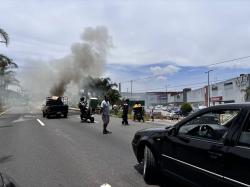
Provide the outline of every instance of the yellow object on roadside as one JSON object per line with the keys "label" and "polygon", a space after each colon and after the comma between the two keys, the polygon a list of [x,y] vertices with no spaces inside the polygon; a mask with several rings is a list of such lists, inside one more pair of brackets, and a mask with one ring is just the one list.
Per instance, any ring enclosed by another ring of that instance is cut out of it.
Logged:
{"label": "yellow object on roadside", "polygon": [[132,107],[135,108],[140,108],[141,106],[141,104],[136,104]]}

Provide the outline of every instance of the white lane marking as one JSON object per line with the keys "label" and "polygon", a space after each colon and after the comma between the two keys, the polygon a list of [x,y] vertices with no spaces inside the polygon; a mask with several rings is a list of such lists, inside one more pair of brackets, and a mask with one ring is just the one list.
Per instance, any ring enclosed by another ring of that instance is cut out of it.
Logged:
{"label": "white lane marking", "polygon": [[37,119],[37,120],[41,126],[45,126],[45,124],[39,119]]}
{"label": "white lane marking", "polygon": [[104,184],[103,184],[99,187],[110,187],[112,186],[107,183]]}
{"label": "white lane marking", "polygon": [[26,121],[29,119],[25,119],[21,116],[16,120],[12,121],[12,123],[16,123]]}

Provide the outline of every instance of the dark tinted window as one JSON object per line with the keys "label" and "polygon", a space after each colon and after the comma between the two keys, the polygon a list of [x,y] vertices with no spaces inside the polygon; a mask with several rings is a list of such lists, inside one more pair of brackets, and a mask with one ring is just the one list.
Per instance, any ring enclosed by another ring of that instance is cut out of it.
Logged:
{"label": "dark tinted window", "polygon": [[242,132],[240,137],[239,142],[240,145],[244,145],[250,147],[250,116],[249,114],[247,121],[246,120],[246,125]]}
{"label": "dark tinted window", "polygon": [[199,116],[192,119],[182,126],[179,130],[179,134],[182,135],[186,135],[195,137],[200,138],[210,139],[220,141],[222,141],[225,137],[229,128],[231,125],[233,120],[237,115],[240,112],[237,110],[221,110],[219,111],[210,112]]}

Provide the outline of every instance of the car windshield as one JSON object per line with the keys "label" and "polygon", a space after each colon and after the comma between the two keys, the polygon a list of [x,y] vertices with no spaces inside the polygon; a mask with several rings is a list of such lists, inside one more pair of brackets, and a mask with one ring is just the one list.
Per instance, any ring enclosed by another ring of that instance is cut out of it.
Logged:
{"label": "car windshield", "polygon": [[[242,0],[203,1],[187,0],[115,0],[26,0],[1,0],[0,5],[0,171],[9,175],[21,186],[100,186],[104,187],[115,186],[165,186],[167,182],[162,178],[151,184],[147,180],[147,163],[143,156],[162,155],[148,152],[144,145],[130,145],[137,140],[151,138],[150,142],[159,141],[159,149],[166,151],[161,142],[161,136],[176,134],[175,129],[170,132],[161,132],[165,126],[173,126],[183,120],[189,119],[213,107],[224,105],[228,106],[250,102],[250,1]],[[194,119],[180,132],[201,137],[209,127],[220,131],[217,139],[224,139],[240,110],[233,109],[220,113],[209,112]],[[142,129],[156,128],[157,130],[142,137]],[[160,162],[149,160],[151,164]],[[159,137],[152,138],[157,133]],[[208,135],[211,141],[212,135]]]}

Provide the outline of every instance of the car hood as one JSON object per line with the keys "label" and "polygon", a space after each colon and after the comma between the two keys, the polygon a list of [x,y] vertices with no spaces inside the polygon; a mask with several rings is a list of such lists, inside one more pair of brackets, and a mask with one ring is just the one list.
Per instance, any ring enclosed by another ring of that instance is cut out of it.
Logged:
{"label": "car hood", "polygon": [[157,132],[160,132],[167,131],[165,130],[169,128],[173,126],[172,125],[168,125],[166,126],[158,127],[143,129],[136,132],[139,134],[149,134]]}

